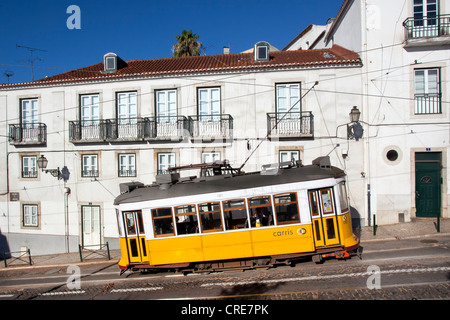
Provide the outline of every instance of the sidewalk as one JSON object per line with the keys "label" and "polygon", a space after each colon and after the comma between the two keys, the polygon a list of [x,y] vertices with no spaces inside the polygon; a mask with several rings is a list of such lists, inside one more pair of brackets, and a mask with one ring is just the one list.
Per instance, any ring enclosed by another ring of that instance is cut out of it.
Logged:
{"label": "sidewalk", "polygon": [[[440,219],[440,233],[437,232],[435,224],[437,219],[423,218],[421,219],[417,218],[411,222],[388,225],[377,226],[376,233],[374,236],[373,227],[361,227],[360,238],[361,244],[372,241],[409,239],[426,238],[434,237],[440,235],[450,235],[450,219]],[[5,268],[3,260],[0,260],[0,272],[4,269],[32,268],[71,265],[107,263],[113,264],[120,259],[120,250],[110,250],[110,260],[103,256],[93,255],[88,257],[81,262],[79,252],[60,254],[33,256],[31,252],[32,265],[31,266],[22,261],[9,262],[13,259],[7,259],[8,267]]]}

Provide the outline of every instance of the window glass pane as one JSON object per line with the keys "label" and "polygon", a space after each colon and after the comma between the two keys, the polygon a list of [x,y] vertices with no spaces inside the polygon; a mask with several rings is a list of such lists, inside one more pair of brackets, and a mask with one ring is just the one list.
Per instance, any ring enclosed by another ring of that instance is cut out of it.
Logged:
{"label": "window glass pane", "polygon": [[153,209],[152,212],[153,217],[171,217],[172,213],[171,208],[160,208],[158,209]]}
{"label": "window glass pane", "polygon": [[415,73],[415,77],[414,81],[415,87],[415,94],[418,95],[423,95],[425,92],[425,78],[424,71],[422,70],[416,70]]}
{"label": "window glass pane", "polygon": [[227,230],[247,228],[249,227],[247,216],[247,212],[244,199],[239,199],[237,200],[223,201],[224,216],[225,224]]}
{"label": "window glass pane", "polygon": [[438,70],[436,69],[431,69],[433,70],[428,70],[428,93],[431,94],[437,94],[438,92]]}
{"label": "window glass pane", "polygon": [[329,189],[325,190],[322,190],[320,191],[321,195],[322,205],[323,213],[325,214],[334,213],[333,205],[332,200],[331,190]]}
{"label": "window glass pane", "polygon": [[253,227],[270,226],[274,224],[273,214],[272,205],[271,207],[270,197],[266,196],[258,197],[252,198],[248,200],[251,226]]}
{"label": "window glass pane", "polygon": [[140,210],[139,212],[137,212],[138,223],[139,229],[139,233],[143,234],[145,231],[144,229],[144,225],[142,213]]}
{"label": "window glass pane", "polygon": [[310,201],[311,211],[313,217],[319,215],[319,205],[318,201],[317,192],[313,191],[310,191],[309,194]]}
{"label": "window glass pane", "polygon": [[276,212],[277,222],[281,224],[296,223],[300,221],[297,203],[296,193],[289,193],[291,194],[286,194],[274,196],[275,208]]}
{"label": "window glass pane", "polygon": [[135,226],[134,215],[133,213],[126,213],[125,216],[126,220],[127,232],[128,235],[132,235],[136,234],[136,230]]}
{"label": "window glass pane", "polygon": [[212,202],[199,205],[200,218],[201,219],[202,231],[222,231],[222,224],[220,208],[220,204],[217,202]]}
{"label": "window glass pane", "polygon": [[176,218],[176,226],[178,235],[189,234],[194,234],[199,232],[198,220],[196,212],[195,205],[188,205],[175,208]]}
{"label": "window glass pane", "polygon": [[341,211],[347,210],[349,207],[348,203],[348,199],[347,195],[346,186],[344,182],[343,182],[338,185],[339,194],[339,198],[341,209]]}
{"label": "window glass pane", "polygon": [[174,230],[172,213],[172,209],[170,208],[160,208],[156,209],[152,210],[153,223],[155,232],[155,236],[162,235],[174,235]]}

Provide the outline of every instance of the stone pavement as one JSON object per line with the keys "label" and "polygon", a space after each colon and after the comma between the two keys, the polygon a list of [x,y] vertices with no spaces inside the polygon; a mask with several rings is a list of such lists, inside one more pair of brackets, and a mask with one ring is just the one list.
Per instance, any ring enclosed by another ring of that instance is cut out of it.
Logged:
{"label": "stone pavement", "polygon": [[[436,224],[437,220],[429,218],[417,218],[410,222],[377,226],[375,235],[372,227],[361,227],[360,234],[361,244],[372,241],[389,240],[412,239],[432,237],[437,235],[450,234],[450,219],[440,219],[440,233],[437,232]],[[83,253],[83,262],[80,258],[79,252],[60,254],[34,256],[31,252],[32,266],[21,260],[7,259],[7,269],[15,269],[45,267],[101,263],[116,262],[120,259],[120,250],[110,250],[110,260],[105,256],[94,254],[87,257],[88,253]],[[0,260],[0,271],[5,268],[4,260]],[[28,259],[26,256],[24,260]]]}

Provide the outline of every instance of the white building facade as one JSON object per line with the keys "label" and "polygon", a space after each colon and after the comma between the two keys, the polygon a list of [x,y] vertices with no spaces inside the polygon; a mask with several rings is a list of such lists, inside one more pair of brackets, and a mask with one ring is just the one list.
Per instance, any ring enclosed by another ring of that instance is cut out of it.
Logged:
{"label": "white building facade", "polygon": [[[105,55],[102,63],[28,83],[0,86],[0,130],[4,136],[0,156],[0,242],[4,251],[17,251],[29,248],[32,254],[40,254],[77,251],[78,247],[109,243],[112,249],[118,246],[117,219],[112,204],[122,182],[138,181],[147,184],[153,183],[156,175],[167,172],[167,168],[227,159],[233,167],[249,172],[261,170],[261,165],[295,159],[307,163],[320,156],[329,155],[332,163],[346,171],[352,215],[355,225],[381,224],[409,221],[416,217],[447,217],[450,197],[448,176],[450,127],[448,80],[449,76],[450,5],[448,0],[409,0],[402,2],[382,0],[345,0],[337,16],[324,28],[312,27],[295,39],[282,51],[270,51],[270,44],[258,42],[254,52],[195,57],[124,61],[112,53]],[[362,138],[357,135],[355,123],[350,123],[349,113],[355,106],[361,113]],[[42,155],[48,160],[47,173],[37,168]],[[308,50],[298,50],[308,42]]]}
{"label": "white building facade", "polygon": [[[117,220],[112,200],[120,193],[119,183],[137,181],[147,184],[154,182],[156,175],[166,173],[168,168],[227,159],[233,167],[249,172],[261,170],[261,165],[294,159],[309,163],[319,156],[330,154],[333,165],[346,168],[351,175],[362,171],[362,142],[353,140],[347,141],[346,125],[353,105],[358,105],[353,96],[339,94],[349,90],[348,83],[340,81],[341,77],[353,77],[360,74],[362,64],[358,55],[338,46],[322,50],[270,52],[268,43],[259,42],[254,50],[259,54],[245,53],[179,58],[123,61],[113,53],[104,56],[106,62],[28,83],[0,87],[1,132],[5,135],[1,156],[0,225],[3,247],[13,252],[29,248],[32,254],[78,251],[78,245],[85,247],[107,243],[113,248],[118,246]],[[346,149],[352,146],[349,156],[360,164],[349,169],[341,155],[339,143]],[[352,205],[356,211],[363,210],[362,195],[356,195]],[[46,172],[37,168],[42,156],[48,161]],[[350,187],[356,191],[362,188],[360,181],[353,181]],[[358,79],[350,91],[362,91]],[[199,173],[187,171],[187,175]]]}
{"label": "white building facade", "polygon": [[[364,66],[360,69],[362,91],[357,94],[362,97],[360,107],[364,132],[364,168],[362,172],[367,198],[368,216],[376,216],[378,225],[407,221],[416,217],[448,217],[448,205],[450,198],[448,168],[449,163],[448,154],[449,150],[450,124],[449,106],[450,94],[448,89],[450,56],[450,0],[415,0],[399,1],[377,0],[346,0],[326,34],[315,41],[315,48],[323,48],[338,44],[356,52],[361,56]],[[294,42],[286,50],[297,49]]]}

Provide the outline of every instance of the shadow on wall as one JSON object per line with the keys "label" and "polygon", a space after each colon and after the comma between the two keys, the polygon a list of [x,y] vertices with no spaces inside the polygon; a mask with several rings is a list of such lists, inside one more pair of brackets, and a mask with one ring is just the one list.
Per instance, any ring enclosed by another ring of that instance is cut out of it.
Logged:
{"label": "shadow on wall", "polygon": [[[0,230],[0,260],[3,260],[4,258],[8,259],[12,257],[10,255],[10,250],[6,236],[4,236],[1,232],[1,228]],[[5,255],[6,252],[6,257]]]}
{"label": "shadow on wall", "polygon": [[357,209],[351,206],[350,208],[350,212],[352,221],[352,226],[353,232],[359,236],[359,233],[361,229],[361,219],[363,218]]}

